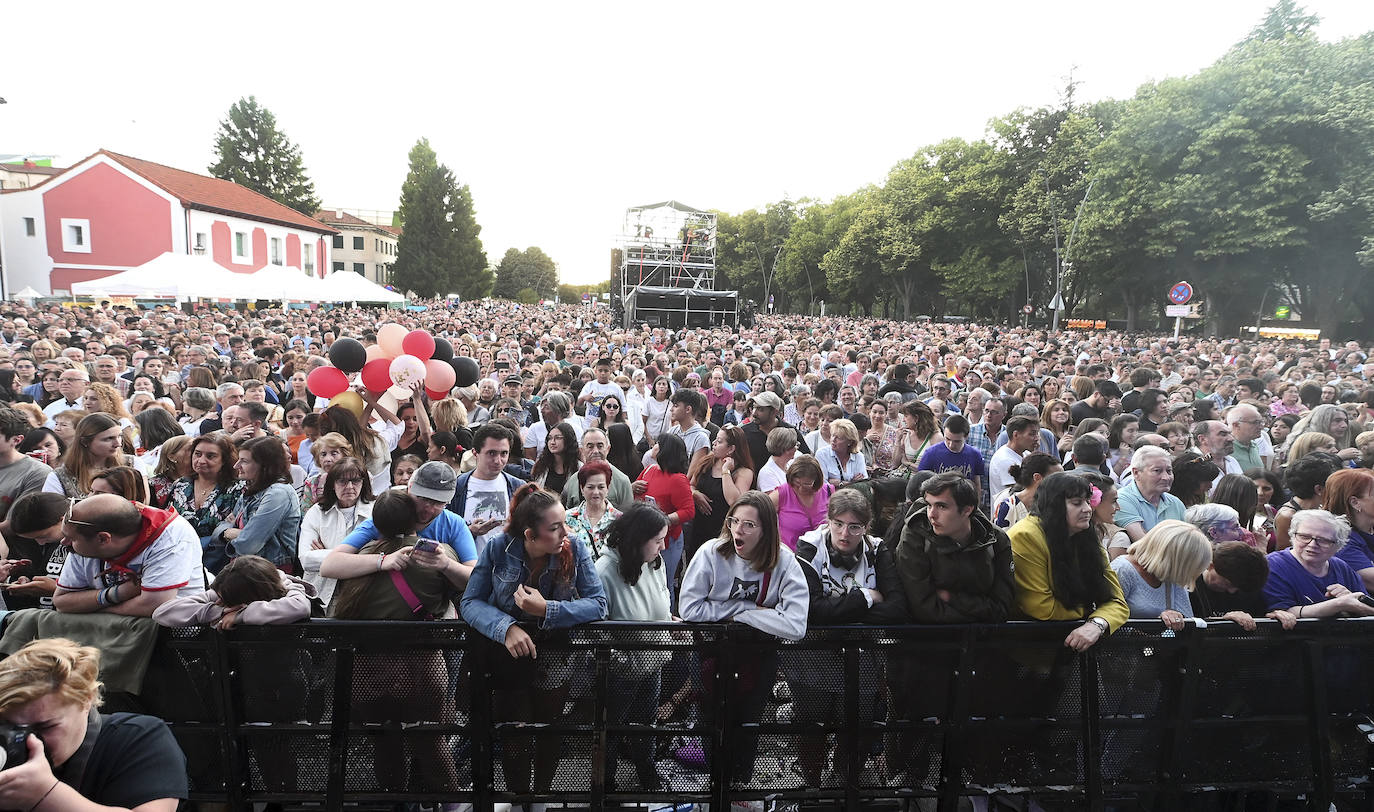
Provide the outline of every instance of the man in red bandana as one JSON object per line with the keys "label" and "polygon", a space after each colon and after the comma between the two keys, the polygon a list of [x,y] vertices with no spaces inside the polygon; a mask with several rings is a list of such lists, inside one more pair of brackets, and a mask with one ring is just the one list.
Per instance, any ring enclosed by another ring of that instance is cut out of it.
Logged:
{"label": "man in red bandana", "polygon": [[174,597],[203,594],[205,581],[201,565],[201,546],[196,530],[173,510],[161,510],[133,503],[114,494],[95,494],[74,505],[63,522],[64,535],[72,550],[58,576],[53,605],[57,611],[79,613],[102,611],[131,616],[150,617],[158,606]]}

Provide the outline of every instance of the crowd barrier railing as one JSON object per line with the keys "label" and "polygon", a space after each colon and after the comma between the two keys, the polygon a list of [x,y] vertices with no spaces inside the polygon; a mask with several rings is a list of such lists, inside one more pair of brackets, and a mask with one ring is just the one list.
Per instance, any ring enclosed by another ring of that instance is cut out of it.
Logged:
{"label": "crowd barrier railing", "polygon": [[517,666],[497,647],[461,623],[314,621],[286,626],[167,630],[159,640],[141,694],[110,698],[111,707],[139,710],[166,718],[187,755],[193,799],[226,802],[235,810],[264,801],[322,803],[325,810],[436,800],[472,803],[480,811],[498,802],[564,802],[596,808],[628,800],[728,809],[733,800],[754,799],[858,811],[901,799],[933,798],[942,810],[954,810],[961,796],[1014,791],[1096,810],[1124,799],[1142,809],[1190,809],[1201,794],[1264,791],[1324,810],[1334,801],[1374,810],[1371,779],[1374,691],[1374,619],[1302,622],[1291,632],[1264,620],[1253,633],[1228,622],[1190,625],[1175,635],[1156,622],[1133,622],[1080,655],[1061,645],[1073,623],[1011,623],[999,625],[816,628],[798,643],[781,642],[738,624],[592,624],[555,635],[536,635],[538,659]]}

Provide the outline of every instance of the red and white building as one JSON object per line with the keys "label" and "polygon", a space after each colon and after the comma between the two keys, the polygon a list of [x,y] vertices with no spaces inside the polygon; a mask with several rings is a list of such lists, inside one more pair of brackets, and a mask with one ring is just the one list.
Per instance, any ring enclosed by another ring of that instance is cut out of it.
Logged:
{"label": "red and white building", "polygon": [[234,183],[102,150],[32,188],[0,191],[0,260],[7,293],[29,286],[43,294],[66,295],[74,282],[96,279],[133,268],[168,252],[206,254],[232,272],[251,273],[273,263],[321,278],[327,273],[333,236],[338,230]]}

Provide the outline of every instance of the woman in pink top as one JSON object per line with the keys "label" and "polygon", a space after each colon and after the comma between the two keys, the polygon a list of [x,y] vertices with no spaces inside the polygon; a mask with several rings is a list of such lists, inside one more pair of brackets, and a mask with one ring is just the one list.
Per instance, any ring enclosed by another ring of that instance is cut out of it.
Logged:
{"label": "woman in pink top", "polygon": [[794,550],[800,536],[820,526],[825,522],[829,499],[835,488],[826,482],[819,463],[811,455],[802,455],[794,458],[786,473],[786,483],[768,494],[778,509],[779,528],[782,542],[790,549]]}

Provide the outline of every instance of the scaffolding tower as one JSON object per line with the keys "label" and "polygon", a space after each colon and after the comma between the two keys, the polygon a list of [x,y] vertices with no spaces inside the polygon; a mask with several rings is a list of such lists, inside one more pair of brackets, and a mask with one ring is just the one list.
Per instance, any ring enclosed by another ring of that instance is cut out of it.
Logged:
{"label": "scaffolding tower", "polygon": [[735,325],[738,315],[737,296],[734,291],[715,291],[717,218],[715,214],[671,200],[627,209],[618,249],[613,253],[619,261],[612,297],[625,325],[636,322],[675,327],[715,324]]}

